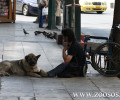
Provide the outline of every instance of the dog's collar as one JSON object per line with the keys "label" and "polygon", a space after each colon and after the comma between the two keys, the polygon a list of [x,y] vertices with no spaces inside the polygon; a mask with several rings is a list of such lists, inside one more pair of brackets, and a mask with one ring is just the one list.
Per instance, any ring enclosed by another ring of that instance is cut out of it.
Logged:
{"label": "dog's collar", "polygon": [[20,59],[19,64],[24,71],[25,72],[27,72],[24,67],[22,60],[21,61]]}

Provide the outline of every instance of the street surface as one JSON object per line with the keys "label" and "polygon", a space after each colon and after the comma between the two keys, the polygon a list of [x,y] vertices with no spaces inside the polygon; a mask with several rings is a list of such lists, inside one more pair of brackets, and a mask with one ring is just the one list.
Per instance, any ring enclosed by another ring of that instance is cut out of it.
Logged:
{"label": "street surface", "polygon": [[85,12],[81,14],[81,29],[82,33],[86,34],[87,35],[91,35],[100,36],[109,37],[111,26],[112,28],[113,16],[113,10],[110,10],[106,11],[102,14],[98,14],[95,12]]}
{"label": "street surface", "polygon": [[[106,11],[102,14],[98,14],[95,12],[83,12],[81,15],[81,29],[82,33],[86,34],[84,35],[89,35],[102,36],[109,37],[111,26],[112,28],[113,16],[113,10],[108,10]],[[23,21],[26,21],[27,18],[27,21],[32,22],[36,19],[36,16],[31,16],[27,17],[22,15],[19,13],[18,12],[17,19],[19,22],[22,18]],[[63,19],[62,17],[61,19]]]}

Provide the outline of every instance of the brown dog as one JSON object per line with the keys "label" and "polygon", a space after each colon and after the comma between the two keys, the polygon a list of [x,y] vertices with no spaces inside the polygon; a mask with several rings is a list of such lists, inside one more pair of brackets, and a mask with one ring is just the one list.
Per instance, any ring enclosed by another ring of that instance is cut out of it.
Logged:
{"label": "brown dog", "polygon": [[24,59],[12,61],[6,61],[0,62],[0,76],[8,76],[12,74],[16,75],[25,76],[26,75],[28,76],[39,77],[37,78],[41,77],[40,74],[36,74],[40,72],[40,71],[37,66],[37,62],[38,58],[42,55],[35,56],[32,52],[31,54],[26,55]]}

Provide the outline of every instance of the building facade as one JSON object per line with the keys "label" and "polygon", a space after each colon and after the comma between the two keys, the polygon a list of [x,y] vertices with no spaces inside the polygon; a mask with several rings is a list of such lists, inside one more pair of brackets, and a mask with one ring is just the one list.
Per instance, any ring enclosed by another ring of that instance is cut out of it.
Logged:
{"label": "building facade", "polygon": [[115,0],[106,0],[108,9],[114,9]]}

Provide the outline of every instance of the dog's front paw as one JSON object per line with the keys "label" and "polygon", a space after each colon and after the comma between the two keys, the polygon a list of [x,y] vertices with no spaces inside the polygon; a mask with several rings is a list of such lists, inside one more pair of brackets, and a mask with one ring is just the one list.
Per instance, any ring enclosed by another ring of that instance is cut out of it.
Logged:
{"label": "dog's front paw", "polygon": [[40,74],[39,76],[35,76],[38,78],[41,78]]}
{"label": "dog's front paw", "polygon": [[5,75],[2,73],[0,73],[1,78],[3,76]]}
{"label": "dog's front paw", "polygon": [[40,72],[33,72],[35,73],[39,75],[40,75]]}
{"label": "dog's front paw", "polygon": [[1,78],[3,76],[10,76],[10,74],[6,72],[1,72],[0,74]]}
{"label": "dog's front paw", "polygon": [[41,75],[35,73],[33,76],[39,78],[41,78]]}
{"label": "dog's front paw", "polygon": [[10,74],[6,72],[5,75],[6,76],[10,76]]}
{"label": "dog's front paw", "polygon": [[41,78],[41,75],[40,75],[36,73],[27,73],[28,77],[29,76],[40,78]]}
{"label": "dog's front paw", "polygon": [[48,73],[41,69],[40,71],[40,75],[43,77],[48,77]]}

